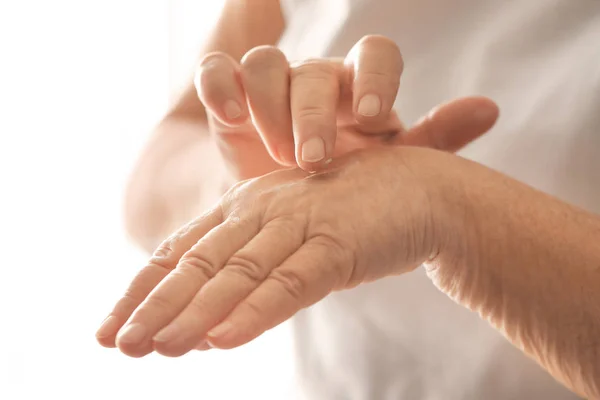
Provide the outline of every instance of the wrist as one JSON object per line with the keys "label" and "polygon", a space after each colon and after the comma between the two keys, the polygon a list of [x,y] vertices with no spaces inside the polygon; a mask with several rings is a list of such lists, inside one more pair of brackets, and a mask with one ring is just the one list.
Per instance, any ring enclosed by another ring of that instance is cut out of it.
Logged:
{"label": "wrist", "polygon": [[472,181],[468,178],[473,164],[457,156],[429,149],[411,149],[407,162],[410,168],[421,182],[429,204],[428,219],[425,225],[430,232],[431,240],[430,252],[424,264],[427,272],[436,283],[443,278],[448,286],[459,272],[459,267],[465,264],[465,260],[476,245],[476,240],[471,233],[478,230],[474,227],[474,214],[476,210],[470,203],[466,182]]}

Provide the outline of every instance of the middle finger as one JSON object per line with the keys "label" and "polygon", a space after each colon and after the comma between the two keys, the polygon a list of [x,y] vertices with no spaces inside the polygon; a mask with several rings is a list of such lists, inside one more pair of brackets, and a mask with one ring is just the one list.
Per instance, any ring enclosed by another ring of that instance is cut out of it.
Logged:
{"label": "middle finger", "polygon": [[340,94],[340,78],[343,68],[340,63],[324,60],[310,60],[292,65],[290,73],[291,77],[290,96],[291,110],[296,151],[296,158],[299,166],[303,169],[309,171],[315,170],[326,163],[332,156],[335,145],[337,111]]}

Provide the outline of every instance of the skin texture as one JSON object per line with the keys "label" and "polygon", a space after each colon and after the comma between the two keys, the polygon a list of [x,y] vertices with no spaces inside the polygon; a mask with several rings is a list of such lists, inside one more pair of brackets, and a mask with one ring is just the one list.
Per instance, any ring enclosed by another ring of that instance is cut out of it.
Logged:
{"label": "skin texture", "polygon": [[[277,1],[230,0],[200,64],[195,89],[190,87],[158,127],[132,177],[127,196],[127,224],[129,232],[149,251],[167,234],[201,210],[210,209],[205,215],[193,220],[164,241],[107,318],[96,336],[101,344],[138,358],[155,350],[170,357],[210,346],[229,348],[241,345],[335,290],[348,289],[360,283],[410,271],[423,262],[432,281],[455,301],[478,313],[571,390],[590,398],[600,398],[598,287],[600,221],[598,217],[572,207],[481,166],[436,150],[392,145],[420,146],[453,151],[488,130],[498,113],[491,101],[480,98],[462,99],[446,105],[407,130],[390,109],[400,78],[402,61],[397,48],[383,37],[365,37],[344,60],[309,60],[292,64],[272,47],[284,27]],[[317,135],[325,141],[325,155],[318,161],[302,161],[303,145]],[[359,113],[359,103],[365,94],[377,94],[380,113]],[[223,189],[238,181],[262,176],[236,185],[217,203]],[[268,83],[274,89],[266,94],[259,89]],[[360,147],[370,150],[348,153]],[[299,168],[281,169],[296,164]]]}
{"label": "skin texture", "polygon": [[[215,145],[214,136],[220,136],[220,132],[209,127],[211,117],[206,112],[190,79],[190,83],[173,106],[154,130],[131,175],[126,193],[125,206],[125,225],[130,237],[150,253],[161,241],[177,228],[215,202],[237,179],[230,174],[219,152],[224,147]],[[257,46],[276,44],[284,28],[284,22],[278,0],[226,0],[221,15],[200,56],[219,51],[226,54],[239,61],[245,53]],[[265,170],[257,171],[254,177],[277,168],[277,163],[267,162],[270,158],[263,149],[252,149],[256,162],[269,167]]]}
{"label": "skin texture", "polygon": [[[420,121],[402,137],[405,145],[416,146],[426,146],[433,141],[444,143],[448,149],[454,149],[464,142],[465,138],[474,138],[486,131],[494,124],[498,114],[498,110],[493,102],[484,98],[471,98],[451,102],[441,106]],[[171,262],[167,263],[153,259],[146,268],[141,271],[123,297],[117,304],[98,332],[97,337],[102,346],[115,347],[117,333],[150,292],[176,265],[183,252],[177,252],[172,248],[170,252]],[[140,356],[152,351],[151,343],[146,342],[144,346],[134,346],[124,350],[127,354],[134,356]],[[186,251],[195,243],[192,241],[177,242],[182,251]],[[337,165],[335,159],[327,168]],[[379,144],[378,148],[391,147]],[[168,246],[163,243],[163,251]],[[305,176],[310,174],[302,171]],[[160,256],[162,250],[157,253]]]}
{"label": "skin texture", "polygon": [[[423,262],[433,283],[455,301],[480,314],[512,342],[573,391],[591,398],[599,398],[600,376],[598,361],[600,325],[599,312],[600,218],[566,204],[478,164],[434,150],[411,147],[384,147],[352,153],[334,161],[318,174],[309,174],[297,168],[279,171],[235,185],[216,206],[178,231],[160,246],[111,315],[118,320],[130,317],[116,337],[116,345],[127,355],[138,357],[155,350],[167,356],[179,356],[198,346],[230,348],[242,345],[333,291],[351,288],[361,283],[411,271]],[[135,303],[139,304],[130,316],[122,312]],[[110,340],[100,337],[104,345],[113,345]]]}
{"label": "skin texture", "polygon": [[[378,147],[385,145],[416,145],[455,151],[487,130],[497,115],[497,109],[491,101],[480,98],[461,99],[461,106],[456,109],[462,121],[458,126],[441,122],[430,130],[424,120],[407,130],[391,107],[397,93],[403,66],[401,54],[395,43],[382,36],[368,36],[359,41],[343,60],[318,59],[290,61],[274,46],[284,27],[278,0],[229,0],[201,59],[195,77],[195,87],[190,85],[172,111],[161,121],[136,165],[127,188],[125,207],[126,227],[131,237],[149,252],[176,229],[214,204],[230,186],[241,180],[257,177],[282,168],[297,165],[308,171],[317,171],[325,167],[329,159],[356,149]],[[301,161],[304,143],[314,138],[324,140],[326,152],[320,161],[312,162]],[[360,111],[360,100],[366,96],[380,106],[376,116],[369,107]]]}
{"label": "skin texture", "polygon": [[558,380],[580,395],[590,399],[600,398],[600,293],[598,289],[600,285],[600,217],[572,206],[500,174],[466,160],[448,160],[454,166],[441,172],[437,158],[422,159],[411,169],[420,171],[427,186],[447,182],[442,188],[442,202],[450,218],[449,229],[440,240],[446,244],[437,257],[425,266],[429,277],[438,288],[460,304],[476,312],[507,337],[513,344],[535,360]]}

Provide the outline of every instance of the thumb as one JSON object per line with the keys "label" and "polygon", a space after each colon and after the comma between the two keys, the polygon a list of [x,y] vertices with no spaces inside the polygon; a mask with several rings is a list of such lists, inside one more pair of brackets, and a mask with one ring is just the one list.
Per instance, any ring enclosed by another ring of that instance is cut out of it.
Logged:
{"label": "thumb", "polygon": [[485,97],[467,97],[450,101],[431,110],[428,115],[419,120],[412,128],[399,137],[400,145],[427,147],[450,152],[457,151],[491,129],[494,125],[499,115],[498,106],[491,100]]}

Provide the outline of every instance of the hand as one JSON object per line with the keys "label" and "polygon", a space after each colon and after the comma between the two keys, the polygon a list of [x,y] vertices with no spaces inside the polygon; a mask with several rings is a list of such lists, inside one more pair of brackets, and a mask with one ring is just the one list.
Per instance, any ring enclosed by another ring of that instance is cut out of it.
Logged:
{"label": "hand", "polygon": [[478,123],[473,117],[468,119],[469,126],[450,131],[443,125],[433,132],[416,131],[419,135],[406,137],[407,132],[392,107],[398,91],[403,62],[399,49],[392,40],[379,36],[366,36],[355,45],[345,60],[315,59],[290,64],[281,51],[274,47],[262,46],[249,51],[239,63],[224,53],[210,53],[200,62],[195,81],[199,96],[207,111],[211,128],[230,170],[236,179],[246,179],[262,175],[285,166],[298,166],[307,171],[316,171],[324,167],[329,159],[359,148],[377,147],[386,144],[418,145],[455,151],[485,132],[495,120],[498,111],[493,104],[480,98],[469,98],[460,100],[465,115],[480,116]]}
{"label": "hand", "polygon": [[[213,346],[228,348],[242,344],[293,315],[299,309],[319,300],[331,291],[351,287],[365,281],[410,270],[435,251],[429,193],[407,168],[400,148],[387,148],[348,155],[332,162],[324,172],[312,176],[299,169],[283,170],[238,185],[225,196],[219,206],[174,234],[158,249],[148,264],[134,280],[125,295],[117,304],[97,334],[98,342],[107,347],[118,346],[125,354],[142,357],[155,349],[161,353],[174,356],[183,354],[194,347],[206,347],[206,336]],[[440,125],[451,127],[465,126],[462,104],[454,102],[442,107],[418,127],[421,132],[435,132]],[[167,324],[177,330],[168,341],[166,334],[153,339]],[[221,327],[233,326],[227,335],[212,328],[221,323]],[[427,137],[411,129],[405,137]]]}
{"label": "hand", "polygon": [[[284,170],[238,184],[226,194],[218,206],[180,230],[160,246],[148,265],[135,280],[111,315],[119,321],[129,319],[118,335],[117,345],[125,354],[141,357],[155,349],[163,355],[179,356],[200,345],[207,337],[212,347],[229,348],[241,345],[287,319],[300,309],[316,302],[334,290],[346,289],[367,281],[412,270],[436,251],[430,195],[404,163],[401,152],[390,150],[355,153],[335,161],[323,172],[311,175],[299,169]],[[131,317],[127,311],[136,308]]]}

